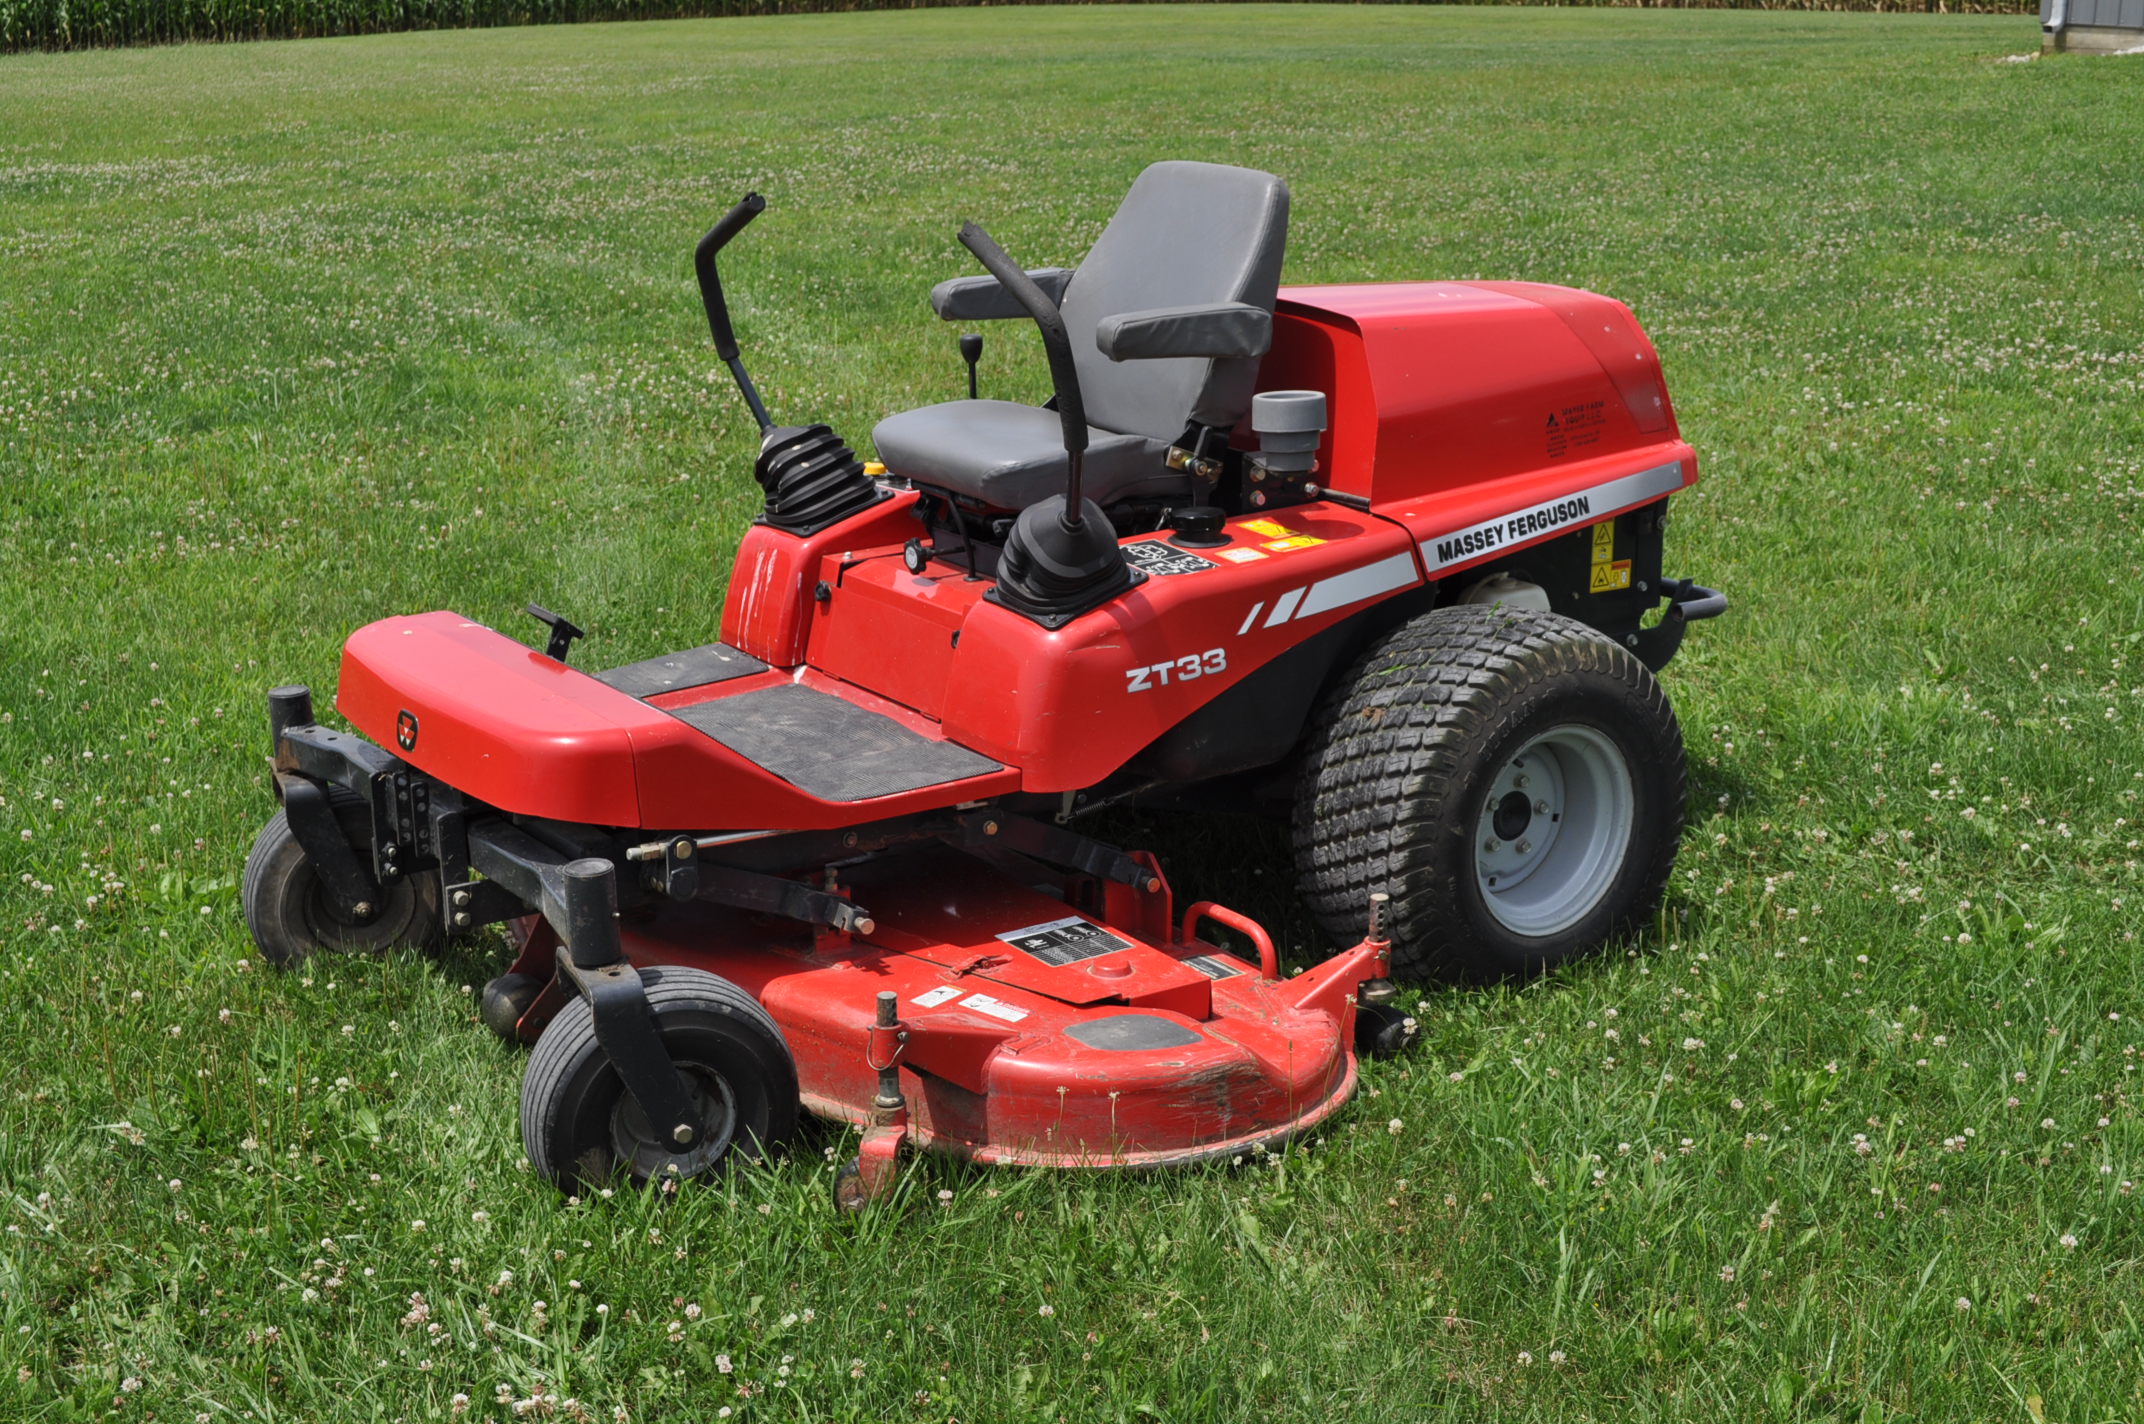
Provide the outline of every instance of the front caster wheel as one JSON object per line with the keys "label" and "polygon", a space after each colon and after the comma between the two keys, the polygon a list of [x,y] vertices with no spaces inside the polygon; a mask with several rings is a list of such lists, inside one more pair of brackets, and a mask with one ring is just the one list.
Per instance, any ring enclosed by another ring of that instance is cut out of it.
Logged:
{"label": "front caster wheel", "polygon": [[[361,916],[342,912],[326,892],[281,810],[261,830],[248,856],[242,882],[242,906],[247,925],[263,957],[279,967],[290,966],[319,951],[374,955],[395,946],[431,948],[442,938],[438,878],[431,874],[410,875],[382,886],[380,903]],[[365,858],[372,854],[369,810],[359,797],[338,786],[330,790],[330,805],[346,840]]]}
{"label": "front caster wheel", "polygon": [[1397,1056],[1412,1044],[1418,1033],[1418,1022],[1396,1006],[1366,1004],[1356,1007],[1355,1040],[1358,1055],[1371,1058],[1388,1058]]}
{"label": "front caster wheel", "polygon": [[1341,678],[1321,711],[1305,756],[1295,812],[1294,839],[1301,885],[1321,926],[1342,943],[1362,935],[1368,892],[1389,892],[1393,967],[1406,978],[1442,971],[1476,979],[1528,974],[1595,947],[1610,935],[1642,923],[1658,906],[1675,858],[1684,817],[1685,769],[1681,736],[1667,698],[1644,665],[1622,645],[1562,615],[1463,605],[1422,614],[1384,636]]}
{"label": "front caster wheel", "polygon": [[531,1055],[522,1086],[520,1114],[524,1147],[533,1166],[563,1188],[603,1185],[624,1173],[635,1184],[707,1176],[737,1158],[757,1161],[784,1141],[794,1129],[801,1103],[795,1066],[778,1028],[762,1007],[739,987],[704,971],[660,965],[640,971],[657,1034],[681,1074],[704,1130],[694,1144],[683,1152],[656,1134],[596,1040],[594,1016],[587,1000],[577,998],[546,1026]]}

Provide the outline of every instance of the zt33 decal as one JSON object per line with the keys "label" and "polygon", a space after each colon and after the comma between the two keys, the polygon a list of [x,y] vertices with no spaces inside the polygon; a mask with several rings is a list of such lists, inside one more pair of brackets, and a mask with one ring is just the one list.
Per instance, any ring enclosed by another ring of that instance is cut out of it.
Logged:
{"label": "zt33 decal", "polygon": [[1227,669],[1226,651],[1222,648],[1214,648],[1204,652],[1127,670],[1127,693],[1138,693],[1169,685],[1171,681],[1184,682],[1203,676],[1221,673]]}

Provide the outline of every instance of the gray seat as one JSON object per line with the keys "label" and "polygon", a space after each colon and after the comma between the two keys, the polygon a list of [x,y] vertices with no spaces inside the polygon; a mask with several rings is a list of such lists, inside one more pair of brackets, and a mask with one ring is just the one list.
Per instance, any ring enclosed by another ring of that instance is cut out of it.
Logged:
{"label": "gray seat", "polygon": [[[967,495],[995,509],[1018,510],[1064,489],[1067,473],[1062,428],[1058,415],[1049,409],[996,400],[973,400],[940,404],[898,414],[882,422],[873,432],[879,455],[890,471],[922,484]],[[1145,494],[1164,495],[1182,491],[1185,476],[1163,463],[1171,442],[1089,426],[1090,442],[1084,456],[1083,483],[1089,497],[1105,503]]]}
{"label": "gray seat", "polygon": [[[1058,302],[1071,340],[1091,435],[1082,470],[1085,495],[1104,505],[1127,498],[1186,494],[1187,475],[1166,468],[1166,452],[1195,424],[1227,434],[1247,412],[1277,293],[1288,215],[1288,188],[1272,174],[1200,162],[1172,161],[1152,164],[1139,177],[1078,270],[1049,269],[1029,274]],[[1063,489],[1068,469],[1056,413],[1000,400],[946,402],[889,416],[872,433],[879,457],[895,475],[999,509],[1018,510]],[[993,278],[981,275],[941,283],[932,293],[933,308],[947,321],[1025,318],[1027,314]]]}

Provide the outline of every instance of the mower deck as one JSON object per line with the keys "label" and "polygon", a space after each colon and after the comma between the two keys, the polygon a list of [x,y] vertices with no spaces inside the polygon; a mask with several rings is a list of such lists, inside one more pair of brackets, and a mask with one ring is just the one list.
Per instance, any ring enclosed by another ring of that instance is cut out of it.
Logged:
{"label": "mower deck", "polygon": [[[1359,947],[1284,981],[1269,942],[1252,926],[1258,964],[1193,937],[1200,919],[1230,915],[1203,905],[1172,930],[1167,886],[1113,896],[1121,921],[1072,912],[1063,899],[1027,885],[981,856],[930,845],[872,860],[841,887],[873,910],[870,934],[806,934],[793,923],[707,905],[663,906],[621,924],[621,949],[637,969],[669,964],[711,972],[749,992],[774,1018],[795,1061],[803,1105],[820,1117],[877,1128],[889,1126],[877,1102],[885,1057],[897,1068],[906,1143],[991,1164],[1103,1167],[1158,1166],[1227,1155],[1306,1130],[1346,1101],[1354,1085],[1353,1000],[1362,981],[1382,975],[1378,947]],[[558,949],[546,922],[522,921],[517,972],[549,978]],[[519,1036],[533,1042],[568,998],[555,979],[519,1022]],[[895,995],[899,1025],[874,1051],[857,1047],[871,1041],[877,995]]]}

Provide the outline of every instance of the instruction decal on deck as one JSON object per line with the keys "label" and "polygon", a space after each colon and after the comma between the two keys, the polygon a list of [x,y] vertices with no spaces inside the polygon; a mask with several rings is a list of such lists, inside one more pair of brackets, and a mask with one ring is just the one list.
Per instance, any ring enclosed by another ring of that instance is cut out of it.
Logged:
{"label": "instruction decal on deck", "polygon": [[1288,537],[1272,540],[1265,543],[1262,548],[1278,552],[1317,546],[1327,541],[1310,535],[1293,535]]}
{"label": "instruction decal on deck", "polygon": [[1201,572],[1217,567],[1212,561],[1200,555],[1173,545],[1164,539],[1138,541],[1122,546],[1122,553],[1127,563],[1152,575],[1167,576]]}
{"label": "instruction decal on deck", "polygon": [[1256,518],[1241,521],[1238,527],[1246,531],[1271,539],[1290,537],[1298,533],[1273,519],[1265,518]]}
{"label": "instruction decal on deck", "polygon": [[1200,955],[1181,961],[1211,980],[1220,980],[1240,976],[1245,970],[1211,955]]}
{"label": "instruction decal on deck", "polygon": [[944,985],[929,990],[912,998],[911,1003],[924,1008],[936,1007],[959,995],[962,991],[958,986]]}
{"label": "instruction decal on deck", "polygon": [[1242,564],[1261,560],[1269,556],[1264,552],[1256,548],[1244,547],[1223,550],[1218,553],[1221,558],[1231,563]]}
{"label": "instruction decal on deck", "polygon": [[1000,934],[998,939],[1052,967],[1060,967],[1131,948],[1130,942],[1089,921],[1073,916]]}
{"label": "instruction decal on deck", "polygon": [[961,1000],[958,1006],[1010,1023],[1017,1023],[1029,1016],[1029,1011],[1001,1001],[985,994],[975,993]]}

